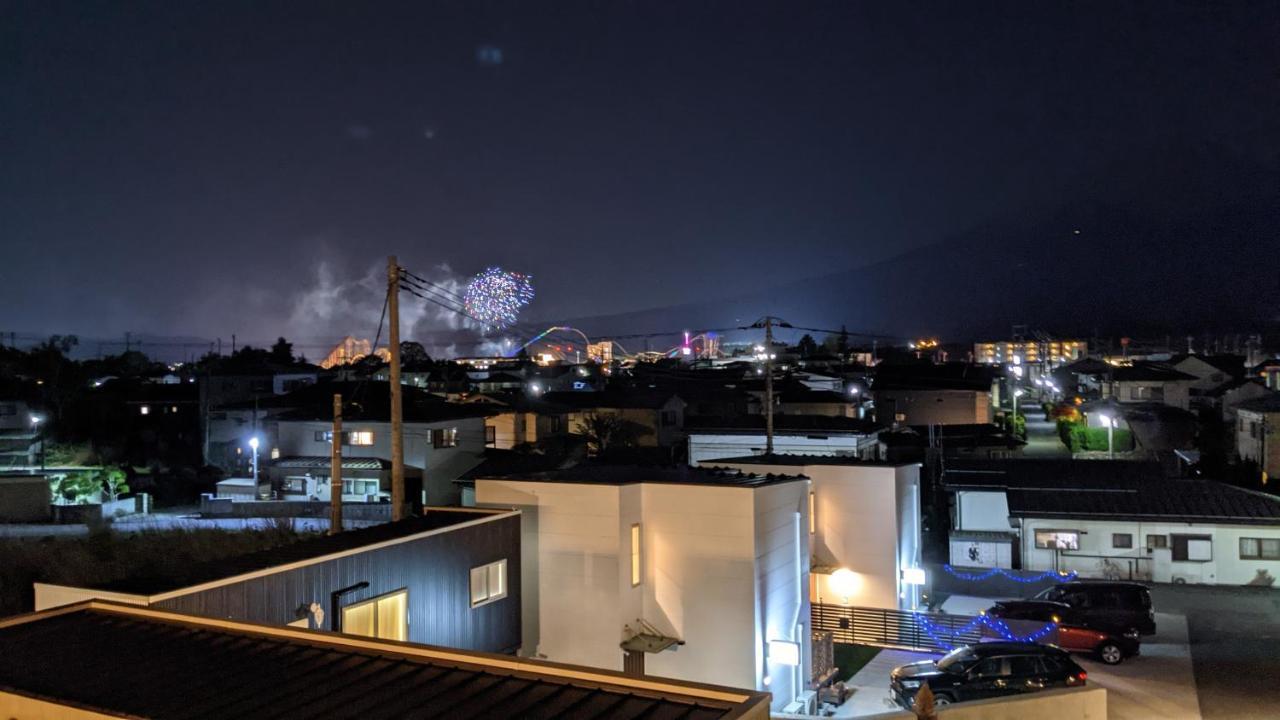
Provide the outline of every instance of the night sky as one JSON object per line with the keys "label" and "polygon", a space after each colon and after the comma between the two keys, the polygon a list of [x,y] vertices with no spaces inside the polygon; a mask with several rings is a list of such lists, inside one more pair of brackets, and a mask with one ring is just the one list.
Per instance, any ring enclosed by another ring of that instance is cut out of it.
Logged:
{"label": "night sky", "polygon": [[1270,171],[1280,169],[1280,3],[602,2],[301,2],[64,2],[0,2],[0,331],[108,336],[125,332],[248,339],[372,335],[380,305],[378,266],[394,251],[408,268],[441,280],[461,278],[494,264],[532,274],[539,291],[527,317],[547,321],[714,299],[880,261],[1010,216],[1051,215],[1068,199],[1096,190],[1113,168],[1126,166],[1153,197],[1166,193],[1160,172],[1131,167],[1157,147],[1206,148]]}

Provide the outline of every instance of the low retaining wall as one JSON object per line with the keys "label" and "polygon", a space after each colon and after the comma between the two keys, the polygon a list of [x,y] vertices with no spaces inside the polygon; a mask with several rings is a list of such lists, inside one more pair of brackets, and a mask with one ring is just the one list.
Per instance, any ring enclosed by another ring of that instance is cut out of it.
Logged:
{"label": "low retaining wall", "polygon": [[[330,510],[329,502],[308,501],[238,501],[227,498],[218,498],[206,494],[201,497],[200,515],[209,518],[275,518],[306,517],[327,518]],[[386,522],[390,520],[391,503],[342,503],[343,520],[377,522]]]}
{"label": "low retaining wall", "polygon": [[62,524],[78,524],[95,523],[125,515],[140,514],[148,514],[150,507],[150,497],[146,493],[135,496],[102,503],[95,503],[68,505],[55,504],[50,506],[52,522]]}

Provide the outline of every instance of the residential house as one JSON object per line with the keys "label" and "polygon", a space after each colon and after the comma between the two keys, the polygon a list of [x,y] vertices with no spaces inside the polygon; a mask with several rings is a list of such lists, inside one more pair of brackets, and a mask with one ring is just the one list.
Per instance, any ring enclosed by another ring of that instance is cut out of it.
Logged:
{"label": "residential house", "polygon": [[394,640],[492,652],[515,653],[521,642],[521,565],[519,512],[430,507],[423,516],[304,540],[242,556],[194,564],[170,576],[143,575],[78,587],[35,582],[35,610],[40,611],[94,598],[161,610],[278,627],[288,625]]}
{"label": "residential house", "polygon": [[877,367],[872,386],[876,421],[888,425],[966,425],[990,423],[994,419],[993,394],[1000,377],[991,367],[961,363],[939,364],[883,364]]}
{"label": "residential house", "polygon": [[[920,585],[909,582],[921,566],[921,507],[919,463],[883,463],[838,456],[813,456],[774,454],[709,461],[701,464],[756,474],[777,475],[802,475],[810,478],[808,528],[811,551],[810,603],[842,604],[863,607],[917,610],[920,606]],[[853,572],[853,588],[847,588],[832,580],[835,572],[842,570]]]}
{"label": "residential house", "polygon": [[584,392],[553,392],[542,395],[542,401],[568,408],[567,422],[570,432],[580,432],[586,416],[592,414],[617,416],[631,423],[637,431],[636,443],[642,447],[671,447],[683,439],[685,401],[673,393],[658,391],[630,391]]}
{"label": "residential house", "polygon": [[[553,717],[569,720],[607,720],[615,718],[685,718],[689,720],[769,720],[769,694],[649,678],[632,678],[615,673],[470,651],[316,632],[299,628],[270,628],[242,621],[202,617],[96,600],[0,621],[0,641],[7,650],[0,657],[0,714],[13,718],[202,717],[358,717],[373,720],[417,716],[470,718],[476,720]],[[56,648],[74,648],[75,652],[52,652]]]}
{"label": "residential house", "polygon": [[493,392],[470,395],[459,401],[467,404],[476,403],[488,406],[493,412],[485,419],[486,445],[491,448],[506,450],[523,445],[535,445],[568,437],[570,430],[568,419],[570,408],[545,401],[539,396],[531,396],[523,390],[511,392]]}
{"label": "residential house", "polygon": [[802,707],[811,665],[807,579],[809,562],[808,479],[795,475],[769,475],[689,468],[581,465],[569,469],[474,480],[477,505],[520,509],[523,520],[524,652],[556,661],[773,692],[772,710]]}
{"label": "residential house", "polygon": [[1189,402],[1193,409],[1201,409],[1212,410],[1216,409],[1216,391],[1242,379],[1246,371],[1244,356],[1228,355],[1205,355],[1185,354],[1172,357],[1169,363],[1173,368],[1194,378],[1188,385]]}
{"label": "residential house", "polygon": [[0,468],[22,468],[36,466],[39,462],[41,432],[37,422],[32,419],[39,416],[30,405],[23,401],[15,399],[11,400],[0,400]]}
{"label": "residential house", "polygon": [[1260,378],[1268,389],[1275,391],[1280,391],[1280,357],[1273,357],[1262,361],[1250,369],[1250,374],[1254,377]]}
{"label": "residential house", "polygon": [[1242,402],[1236,408],[1235,443],[1236,451],[1240,459],[1257,463],[1259,470],[1272,478],[1280,477],[1280,393],[1273,392],[1266,396]]}
{"label": "residential house", "polygon": [[1102,390],[1102,397],[1112,399],[1121,403],[1157,403],[1184,410],[1190,410],[1190,388],[1198,379],[1194,376],[1178,370],[1166,363],[1149,361],[1137,361],[1127,365],[1113,366]]}
{"label": "residential house", "polygon": [[[872,459],[876,458],[877,436],[883,426],[869,420],[833,416],[788,414],[774,416],[774,452],[778,454],[811,455],[837,455]],[[763,454],[766,449],[766,418],[761,415],[739,415],[726,417],[690,417],[685,420],[688,442],[688,461],[690,465],[723,458]]]}

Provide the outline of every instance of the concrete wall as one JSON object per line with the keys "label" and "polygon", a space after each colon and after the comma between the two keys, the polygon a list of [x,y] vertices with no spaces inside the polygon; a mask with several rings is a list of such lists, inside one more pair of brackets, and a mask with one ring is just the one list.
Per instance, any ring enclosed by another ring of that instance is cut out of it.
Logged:
{"label": "concrete wall", "polygon": [[[1030,717],[1039,720],[1108,720],[1106,689],[1096,686],[1046,691],[964,703],[938,708],[939,720],[1025,720]],[[913,713],[906,710],[863,716],[864,720],[915,720],[917,716]],[[774,718],[800,717],[774,714]]]}
{"label": "concrete wall", "polygon": [[[1023,568],[1033,570],[1052,570],[1055,564],[1054,550],[1034,548],[1034,530],[1039,529],[1080,530],[1079,551],[1060,551],[1057,560],[1058,569],[1077,572],[1085,577],[1104,577],[1106,561],[1123,571],[1126,579],[1128,567],[1143,570],[1142,579],[1151,579],[1157,582],[1172,582],[1180,578],[1189,583],[1243,585],[1267,576],[1280,579],[1280,560],[1242,560],[1239,555],[1239,538],[1280,538],[1280,526],[1218,525],[1164,522],[1086,521],[1050,519],[1026,519],[1023,523],[1021,543]],[[1146,552],[1146,538],[1148,534],[1169,536],[1173,534],[1208,535],[1212,543],[1212,560],[1205,562],[1174,562],[1168,549]],[[1132,534],[1134,549],[1119,549],[1111,547],[1114,532]]]}
{"label": "concrete wall", "polygon": [[0,522],[44,522],[51,518],[51,510],[52,494],[48,478],[43,475],[17,475],[0,477]]}

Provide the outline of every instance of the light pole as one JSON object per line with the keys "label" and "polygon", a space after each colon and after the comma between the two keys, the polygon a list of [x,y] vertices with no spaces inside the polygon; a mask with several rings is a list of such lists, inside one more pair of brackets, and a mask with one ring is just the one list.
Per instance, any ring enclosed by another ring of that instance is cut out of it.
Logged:
{"label": "light pole", "polygon": [[1099,416],[1101,420],[1107,428],[1108,452],[1108,459],[1114,459],[1113,444],[1113,430],[1116,421],[1108,415],[1103,414]]}
{"label": "light pole", "polygon": [[251,437],[249,443],[253,452],[252,457],[252,476],[256,488],[258,477],[258,453],[260,442],[259,438],[256,435]]}
{"label": "light pole", "polygon": [[1012,394],[1012,406],[1013,410],[1010,429],[1012,434],[1016,437],[1018,410],[1018,398],[1024,394],[1023,390],[1019,388],[1015,388]]}
{"label": "light pole", "polygon": [[35,414],[31,414],[30,419],[34,434],[38,435],[40,442],[40,450],[39,448],[41,472],[45,471],[45,443],[43,437],[39,429],[40,424],[44,418]]}

